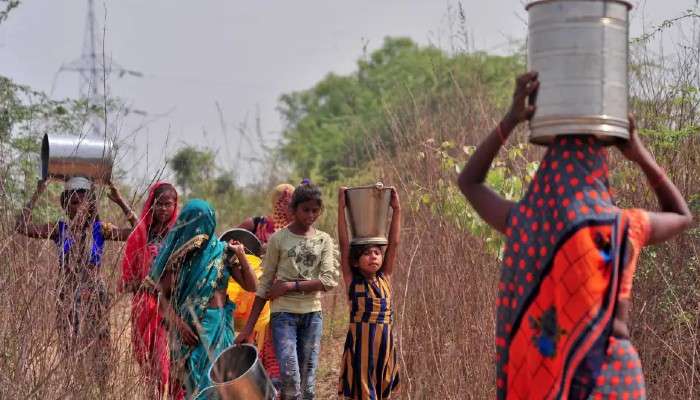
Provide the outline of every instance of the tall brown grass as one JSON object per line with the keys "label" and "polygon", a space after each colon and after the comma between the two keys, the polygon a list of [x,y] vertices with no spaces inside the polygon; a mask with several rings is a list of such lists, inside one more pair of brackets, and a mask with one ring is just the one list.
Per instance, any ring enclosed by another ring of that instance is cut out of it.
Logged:
{"label": "tall brown grass", "polygon": [[[111,346],[101,349],[107,352],[109,371],[97,371],[98,365],[88,356],[100,346],[96,341],[85,343],[75,352],[65,352],[64,341],[56,327],[58,290],[66,281],[58,266],[56,246],[51,241],[25,238],[12,233],[14,216],[4,209],[0,253],[0,341],[3,350],[0,356],[0,399],[91,399],[95,398],[118,399],[142,398],[144,391],[143,380],[131,353],[128,296],[116,294],[117,263],[122,244],[110,243],[106,248],[102,271],[112,299],[108,316],[111,329]],[[98,372],[107,374],[107,385],[101,388],[96,377]],[[108,220],[118,222],[118,217],[110,218],[107,212]]]}
{"label": "tall brown grass", "polygon": [[[487,398],[495,396],[495,349],[494,344],[496,287],[499,274],[498,256],[486,250],[486,237],[458,229],[450,218],[415,200],[417,193],[439,194],[444,182],[454,182],[456,171],[445,171],[436,144],[449,140],[457,144],[451,155],[464,161],[460,146],[477,144],[495,125],[503,113],[477,91],[465,96],[456,90],[455,96],[439,103],[410,102],[405,108],[386,110],[396,140],[404,151],[396,157],[380,164],[378,175],[401,188],[404,202],[415,202],[406,217],[399,271],[393,283],[403,379],[402,398],[423,399],[439,399]],[[633,292],[634,305],[631,321],[632,341],[640,352],[650,398],[679,399],[697,398],[700,394],[700,256],[700,230],[695,228],[665,244],[644,249],[638,269]],[[647,135],[645,139],[658,161],[690,202],[697,218],[700,181],[700,137],[697,133],[696,105],[674,99],[676,80],[654,90],[654,96],[635,103],[641,124],[656,130],[668,129],[687,130],[687,134],[669,140],[669,135]],[[658,210],[658,203],[640,171],[622,158],[619,152],[610,150],[613,187],[619,206]],[[502,155],[497,159],[507,164],[521,177],[528,175],[523,167]],[[525,150],[526,159],[537,160],[542,153],[542,148],[530,145]],[[525,129],[521,129],[505,149],[526,143]],[[637,78],[651,79],[649,75],[641,75]],[[644,87],[654,86],[645,81]],[[374,151],[382,152],[379,145]]]}

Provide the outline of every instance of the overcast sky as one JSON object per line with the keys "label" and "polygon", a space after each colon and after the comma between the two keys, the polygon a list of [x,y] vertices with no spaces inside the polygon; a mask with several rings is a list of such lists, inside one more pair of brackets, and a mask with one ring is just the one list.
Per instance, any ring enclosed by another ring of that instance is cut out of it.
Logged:
{"label": "overcast sky", "polygon": [[[457,2],[442,0],[299,0],[219,1],[133,0],[103,1],[95,0],[95,13],[101,26],[106,19],[106,51],[120,66],[143,73],[143,78],[112,77],[109,82],[113,94],[122,98],[133,108],[149,112],[149,117],[129,117],[119,128],[120,140],[136,147],[119,158],[121,168],[128,171],[132,180],[142,183],[180,145],[187,143],[217,147],[219,164],[232,167],[238,154],[257,156],[259,150],[239,141],[235,128],[246,123],[251,129],[259,112],[262,131],[269,140],[276,140],[283,125],[276,108],[279,95],[310,87],[330,72],[345,74],[353,70],[365,44],[369,51],[380,47],[385,36],[407,36],[422,44],[432,43],[446,49],[450,47],[450,29],[455,29]],[[61,65],[79,58],[83,46],[87,0],[25,0],[0,27],[0,74],[59,98],[77,96],[79,87],[77,75],[73,73],[57,73]],[[526,30],[524,0],[463,0],[462,4],[474,48],[494,52],[508,52],[512,39],[524,39]],[[650,26],[677,15],[696,4],[695,0],[635,0],[632,35],[640,33],[642,24]],[[229,135],[225,139],[215,103],[221,106]],[[146,128],[135,135],[128,134],[145,121],[149,121]],[[242,175],[256,171],[242,166]]]}

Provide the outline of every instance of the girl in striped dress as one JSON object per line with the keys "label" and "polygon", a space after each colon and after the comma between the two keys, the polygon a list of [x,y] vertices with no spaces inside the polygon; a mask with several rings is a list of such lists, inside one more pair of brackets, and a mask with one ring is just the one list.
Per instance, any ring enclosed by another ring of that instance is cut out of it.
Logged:
{"label": "girl in striped dress", "polygon": [[399,381],[398,366],[392,331],[393,313],[391,303],[391,277],[399,243],[400,223],[400,206],[397,192],[392,189],[391,204],[393,213],[387,245],[350,245],[345,214],[345,187],[339,191],[338,224],[338,233],[341,256],[341,266],[345,286],[348,290],[350,312],[349,327],[344,349],[338,391],[339,397],[347,399],[389,399],[392,393],[396,393]]}

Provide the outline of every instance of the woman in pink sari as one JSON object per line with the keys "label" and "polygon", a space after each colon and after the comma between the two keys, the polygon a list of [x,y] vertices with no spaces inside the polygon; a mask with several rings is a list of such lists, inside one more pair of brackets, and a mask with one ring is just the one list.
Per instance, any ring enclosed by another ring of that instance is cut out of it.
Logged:
{"label": "woman in pink sari", "polygon": [[165,182],[157,182],[151,187],[137,226],[127,240],[122,265],[122,273],[119,290],[133,293],[131,314],[132,328],[132,340],[135,356],[145,375],[148,388],[148,393],[151,398],[162,399],[168,391],[168,398],[182,399],[184,395],[180,385],[170,381],[170,359],[168,349],[167,331],[164,326],[158,307],[157,297],[152,293],[142,289],[141,283],[148,273],[162,241],[176,220],[178,213],[177,204],[178,194],[173,185]]}

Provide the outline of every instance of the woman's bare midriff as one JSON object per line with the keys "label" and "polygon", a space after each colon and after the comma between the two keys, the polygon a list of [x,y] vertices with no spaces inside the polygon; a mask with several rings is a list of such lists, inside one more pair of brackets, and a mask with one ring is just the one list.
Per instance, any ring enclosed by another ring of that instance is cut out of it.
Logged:
{"label": "woman's bare midriff", "polygon": [[208,306],[210,308],[220,308],[224,307],[227,301],[227,295],[225,290],[217,290],[213,295],[209,301]]}

